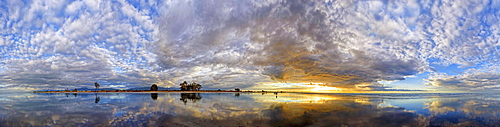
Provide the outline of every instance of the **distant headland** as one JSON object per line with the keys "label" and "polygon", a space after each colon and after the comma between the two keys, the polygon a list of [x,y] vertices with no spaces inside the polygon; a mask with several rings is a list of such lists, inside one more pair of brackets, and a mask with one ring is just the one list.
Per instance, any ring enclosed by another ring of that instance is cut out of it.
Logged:
{"label": "distant headland", "polygon": [[141,92],[148,93],[155,92],[153,93],[166,92],[268,92],[263,90],[261,91],[253,91],[247,90],[249,91],[244,91],[238,88],[236,88],[233,90],[220,90],[222,89],[214,90],[201,90],[202,86],[203,85],[193,82],[188,84],[185,80],[183,83],[179,84],[179,89],[167,89],[159,90],[159,87],[155,84],[151,85],[148,90],[147,87],[143,87],[135,89],[120,90],[116,89],[107,88],[103,89],[99,88],[102,86],[100,84],[96,82],[94,83],[95,89],[83,88],[78,89],[76,88],[71,90],[67,88],[66,90],[47,90],[33,91],[33,93],[86,93],[107,92],[122,92],[126,93],[133,92]]}

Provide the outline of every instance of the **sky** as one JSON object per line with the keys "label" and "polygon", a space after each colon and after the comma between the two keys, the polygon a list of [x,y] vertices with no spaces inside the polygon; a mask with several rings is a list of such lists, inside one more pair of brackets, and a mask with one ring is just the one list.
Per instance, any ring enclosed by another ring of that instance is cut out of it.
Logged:
{"label": "sky", "polygon": [[100,83],[101,87],[108,88],[124,89],[149,86],[156,84],[161,87],[177,88],[184,81],[201,83],[205,89],[284,90],[305,90],[335,92],[344,91],[451,91],[494,92],[500,90],[499,50],[500,22],[500,1],[450,0],[380,0],[344,0],[340,1],[322,0],[131,0],[78,0],[74,1],[54,0],[0,0],[0,91],[22,91],[92,87],[94,82]]}

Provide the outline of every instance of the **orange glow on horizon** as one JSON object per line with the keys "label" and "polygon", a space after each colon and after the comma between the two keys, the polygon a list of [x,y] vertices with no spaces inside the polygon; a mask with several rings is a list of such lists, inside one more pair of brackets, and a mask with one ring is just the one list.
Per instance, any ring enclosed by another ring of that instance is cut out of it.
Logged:
{"label": "orange glow on horizon", "polygon": [[[251,88],[250,90],[254,91],[258,91],[262,90],[267,91],[281,92],[279,91],[286,92],[294,92],[315,93],[459,93],[462,91],[442,91],[425,89],[412,91],[412,90],[399,91],[397,90],[377,91],[373,91],[370,89],[362,89],[358,87],[356,88],[347,88],[337,87],[326,85],[322,83],[266,83],[258,87]],[[360,85],[355,85],[358,86],[368,86],[364,84],[358,84]]]}
{"label": "orange glow on horizon", "polygon": [[342,91],[342,90],[341,88],[333,87],[326,86],[314,85],[314,88],[309,90],[312,92],[319,92],[334,91]]}

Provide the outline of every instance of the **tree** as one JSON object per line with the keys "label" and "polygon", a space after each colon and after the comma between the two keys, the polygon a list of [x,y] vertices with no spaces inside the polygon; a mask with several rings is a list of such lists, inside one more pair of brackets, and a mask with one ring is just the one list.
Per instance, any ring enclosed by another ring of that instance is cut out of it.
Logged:
{"label": "tree", "polygon": [[152,85],[150,90],[153,91],[157,91],[158,89],[157,85],[155,84]]}
{"label": "tree", "polygon": [[195,85],[196,90],[200,91],[199,90],[202,88],[202,85],[198,84]]}
{"label": "tree", "polygon": [[240,92],[240,89],[239,88],[235,88],[236,93],[237,92]]}
{"label": "tree", "polygon": [[195,89],[196,84],[197,83],[193,82],[192,83],[188,85],[188,90],[191,91],[195,90],[196,88]]}
{"label": "tree", "polygon": [[185,91],[189,89],[187,87],[188,83],[185,81],[179,85],[181,86],[180,89],[181,87],[181,91]]}
{"label": "tree", "polygon": [[187,91],[199,90],[204,87],[201,86],[203,85],[198,84],[194,82],[193,82],[189,84],[185,81],[184,82],[180,84],[181,91]]}
{"label": "tree", "polygon": [[100,84],[96,82],[94,84],[96,88],[95,92],[100,86]]}

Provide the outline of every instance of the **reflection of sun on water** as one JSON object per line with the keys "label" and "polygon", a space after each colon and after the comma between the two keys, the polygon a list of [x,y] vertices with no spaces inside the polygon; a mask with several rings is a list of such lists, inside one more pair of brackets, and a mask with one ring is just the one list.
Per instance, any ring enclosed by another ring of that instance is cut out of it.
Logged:
{"label": "reflection of sun on water", "polygon": [[334,96],[327,95],[323,95],[305,94],[307,95],[284,93],[278,93],[278,95],[274,96],[276,95],[266,96],[267,95],[261,96],[253,96],[254,98],[263,102],[274,102],[283,103],[281,102],[290,103],[324,103],[328,101],[335,100],[336,100],[340,99]]}
{"label": "reflection of sun on water", "polygon": [[370,99],[355,99],[354,102],[362,104],[371,104],[373,103],[368,100]]}

